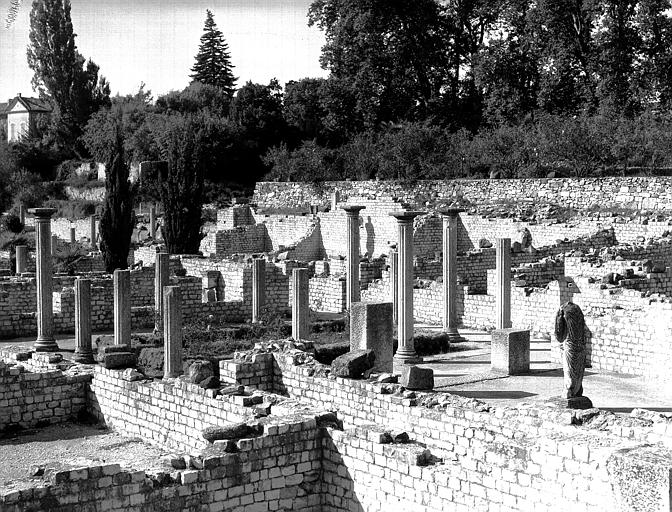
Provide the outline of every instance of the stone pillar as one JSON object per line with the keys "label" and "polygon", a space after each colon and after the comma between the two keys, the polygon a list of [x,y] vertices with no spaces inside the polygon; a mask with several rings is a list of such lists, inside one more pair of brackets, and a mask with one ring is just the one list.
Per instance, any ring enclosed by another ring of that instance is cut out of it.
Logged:
{"label": "stone pillar", "polygon": [[59,351],[59,347],[54,338],[53,313],[53,285],[52,280],[51,217],[57,210],[50,208],[37,208],[33,210],[35,218],[36,248],[37,246],[36,261],[37,293],[37,339],[34,345],[34,349],[39,352]]}
{"label": "stone pillar", "polygon": [[114,288],[114,345],[130,345],[131,339],[131,300],[130,271],[116,269],[113,274]]}
{"label": "stone pillar", "polygon": [[367,303],[363,302],[354,302],[350,311],[350,350],[353,351],[361,349],[366,350],[370,349],[374,351],[375,356],[374,371],[379,372],[393,372],[393,340],[392,303],[386,302]]}
{"label": "stone pillar", "polygon": [[91,338],[92,334],[91,321],[91,280],[78,278],[75,282],[75,353],[74,360],[79,363],[92,364],[94,363]]}
{"label": "stone pillar", "polygon": [[23,224],[25,227],[25,216],[26,210],[24,205],[20,203],[19,208],[19,217],[21,224]]}
{"label": "stone pillar", "polygon": [[334,191],[331,195],[331,212],[336,211],[338,204],[340,201],[340,195],[339,191]]}
{"label": "stone pillar", "polygon": [[163,326],[163,306],[164,302],[163,297],[163,290],[169,283],[169,275],[170,255],[167,253],[157,253],[155,260],[155,332],[162,332]]}
{"label": "stone pillar", "polygon": [[266,269],[266,260],[263,258],[253,259],[252,274],[252,322],[259,322],[260,320],[262,308],[265,304],[266,294],[265,286],[266,282],[266,277],[265,273]]}
{"label": "stone pillar", "polygon": [[96,217],[97,216],[93,215],[90,218],[90,236],[91,244],[93,251],[97,250],[96,231]]}
{"label": "stone pillar", "polygon": [[27,246],[23,245],[15,246],[16,260],[16,274],[20,274],[27,271]]}
{"label": "stone pillar", "polygon": [[71,227],[70,230],[70,243],[72,244],[76,243],[76,229],[75,227]]}
{"label": "stone pillar", "polygon": [[496,241],[496,288],[495,292],[496,298],[496,310],[495,325],[496,329],[504,329],[511,328],[511,240],[507,238],[498,238]]}
{"label": "stone pillar", "polygon": [[398,325],[397,330],[398,348],[394,358],[394,373],[401,372],[404,365],[420,363],[423,359],[418,357],[414,347],[413,334],[414,323],[413,315],[413,236],[414,218],[422,213],[420,212],[395,211],[389,214],[396,218],[398,223],[398,252],[399,256],[398,277]]}
{"label": "stone pillar", "polygon": [[163,298],[164,322],[163,328],[164,336],[164,378],[174,378],[183,374],[183,363],[182,358],[183,347],[182,324],[181,297],[181,290],[179,286],[165,286]]}
{"label": "stone pillar", "polygon": [[359,276],[360,254],[359,218],[359,212],[366,207],[351,205],[347,205],[342,208],[346,211],[347,219],[347,236],[346,277],[346,308],[350,309],[352,303],[360,301],[360,281]]}
{"label": "stone pillar", "polygon": [[150,235],[153,241],[154,240],[156,239],[156,207],[153,203],[150,207],[150,221],[149,219],[150,227]]}
{"label": "stone pillar", "polygon": [[390,273],[390,286],[391,298],[393,305],[393,326],[396,326],[398,322],[398,267],[399,262],[397,248],[392,248],[389,253],[390,263],[389,271]]}
{"label": "stone pillar", "polygon": [[443,296],[444,304],[443,327],[451,342],[457,342],[463,340],[458,331],[457,325],[457,225],[460,212],[465,211],[461,209],[449,209],[441,211],[443,218]]}
{"label": "stone pillar", "polygon": [[509,329],[496,330],[492,332],[491,343],[491,370],[509,375],[513,375],[529,373],[530,367],[530,334],[529,330]]}
{"label": "stone pillar", "polygon": [[307,340],[310,330],[309,313],[309,280],[308,269],[302,268],[297,268],[293,270],[292,280],[293,278],[292,299],[292,338],[295,340]]}

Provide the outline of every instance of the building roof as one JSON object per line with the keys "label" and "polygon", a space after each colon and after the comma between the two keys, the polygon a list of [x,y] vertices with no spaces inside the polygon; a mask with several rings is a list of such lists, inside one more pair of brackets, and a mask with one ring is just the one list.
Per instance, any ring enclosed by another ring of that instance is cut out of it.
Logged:
{"label": "building roof", "polygon": [[51,105],[46,101],[39,98],[25,97],[19,95],[9,101],[6,105],[5,111],[8,112],[14,108],[18,102],[26,109],[24,110],[31,112],[51,112],[52,110]]}

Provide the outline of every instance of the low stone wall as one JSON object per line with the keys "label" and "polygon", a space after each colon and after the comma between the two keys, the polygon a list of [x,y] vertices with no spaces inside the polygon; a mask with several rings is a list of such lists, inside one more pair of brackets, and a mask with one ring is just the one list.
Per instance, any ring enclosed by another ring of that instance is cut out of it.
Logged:
{"label": "low stone wall", "polygon": [[345,278],[336,276],[330,276],[328,277],[314,277],[309,280],[309,306],[312,311],[338,313],[345,311],[347,302],[346,293],[346,282]]}

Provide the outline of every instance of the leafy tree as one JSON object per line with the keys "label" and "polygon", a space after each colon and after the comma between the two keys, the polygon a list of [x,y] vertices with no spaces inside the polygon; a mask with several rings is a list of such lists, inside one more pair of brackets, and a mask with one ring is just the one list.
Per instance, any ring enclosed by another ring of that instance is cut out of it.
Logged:
{"label": "leafy tree", "polygon": [[131,241],[132,232],[135,225],[135,218],[133,210],[133,201],[129,179],[129,169],[124,157],[124,150],[120,119],[114,131],[114,152],[110,154],[107,162],[106,191],[104,206],[100,221],[100,247],[103,255],[106,271],[111,273],[116,269],[128,269],[128,257]]}
{"label": "leafy tree", "polygon": [[283,101],[283,116],[288,125],[296,129],[300,138],[305,139],[312,139],[319,138],[324,141],[326,131],[323,120],[327,113],[322,101],[326,79],[318,78],[307,78],[297,81],[291,81],[286,84]]}
{"label": "leafy tree", "polygon": [[54,106],[50,134],[56,144],[75,151],[83,151],[83,146],[77,142],[90,115],[103,106],[109,105],[109,85],[103,77],[99,77],[99,67],[89,59],[88,63],[77,50],[70,12],[70,0],[35,0],[30,15],[30,44],[27,51],[28,63],[34,74],[32,82],[34,88],[40,91],[41,96],[50,99]]}
{"label": "leafy tree", "polygon": [[203,36],[201,36],[199,50],[190,76],[195,81],[218,87],[224,90],[227,97],[231,98],[235,89],[235,83],[237,79],[232,72],[233,66],[231,62],[227,44],[222,33],[215,24],[213,15],[210,10],[206,10],[206,17]]}
{"label": "leafy tree", "polygon": [[157,99],[154,111],[157,113],[164,113],[169,114],[173,113],[191,114],[202,113],[217,117],[224,117],[228,115],[231,97],[227,93],[223,95],[223,89],[217,86],[198,82],[193,82],[182,91],[172,91],[158,98]]}

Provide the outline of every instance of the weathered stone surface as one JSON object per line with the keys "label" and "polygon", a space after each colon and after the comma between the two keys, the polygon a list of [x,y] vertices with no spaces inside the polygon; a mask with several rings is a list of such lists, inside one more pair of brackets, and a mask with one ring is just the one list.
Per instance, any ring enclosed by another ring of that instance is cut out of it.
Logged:
{"label": "weathered stone surface", "polygon": [[116,369],[132,367],[136,365],[136,357],[134,353],[128,352],[114,352],[110,353],[105,353],[102,358],[101,365],[108,369]]}
{"label": "weathered stone surface", "polygon": [[214,389],[218,387],[220,383],[219,379],[215,376],[213,375],[208,377],[207,377],[198,383],[199,387],[203,388],[204,389]]}
{"label": "weathered stone surface", "polygon": [[353,302],[350,311],[350,350],[373,350],[375,354],[375,364],[373,369],[377,372],[391,372],[393,368],[393,304],[389,302]]}
{"label": "weathered stone surface", "polygon": [[204,439],[211,443],[218,440],[224,440],[237,439],[259,435],[260,431],[259,425],[250,425],[246,423],[238,423],[233,425],[223,426],[207,427],[202,433]]}
{"label": "weathered stone surface", "polygon": [[149,378],[160,378],[163,376],[164,356],[164,349],[161,347],[145,347],[140,350],[137,363],[137,368]]}
{"label": "weathered stone surface", "polygon": [[510,375],[528,373],[530,368],[530,334],[528,330],[510,329],[501,329],[492,332],[491,341],[491,367],[493,371],[501,372]]}
{"label": "weathered stone surface", "polygon": [[434,379],[433,370],[428,368],[421,368],[413,365],[409,365],[403,368],[400,383],[404,387],[411,390],[424,390],[433,389],[434,385]]}
{"label": "weathered stone surface", "polygon": [[133,381],[137,381],[145,379],[144,375],[133,368],[127,368],[122,374],[122,379],[128,381],[132,382]]}
{"label": "weathered stone surface", "polygon": [[374,367],[375,359],[375,354],[373,350],[355,350],[338,357],[331,363],[331,373],[337,377],[354,378],[360,378],[368,370]]}
{"label": "weathered stone surface", "polygon": [[581,410],[594,408],[592,402],[588,397],[582,396],[577,397],[573,397],[569,398],[561,397],[553,397],[547,400],[546,404],[556,407],[564,409],[577,409]]}
{"label": "weathered stone surface", "polygon": [[191,363],[188,370],[188,378],[189,382],[196,384],[200,383],[206,379],[212,377],[214,374],[213,366],[211,362],[206,360],[198,360]]}

